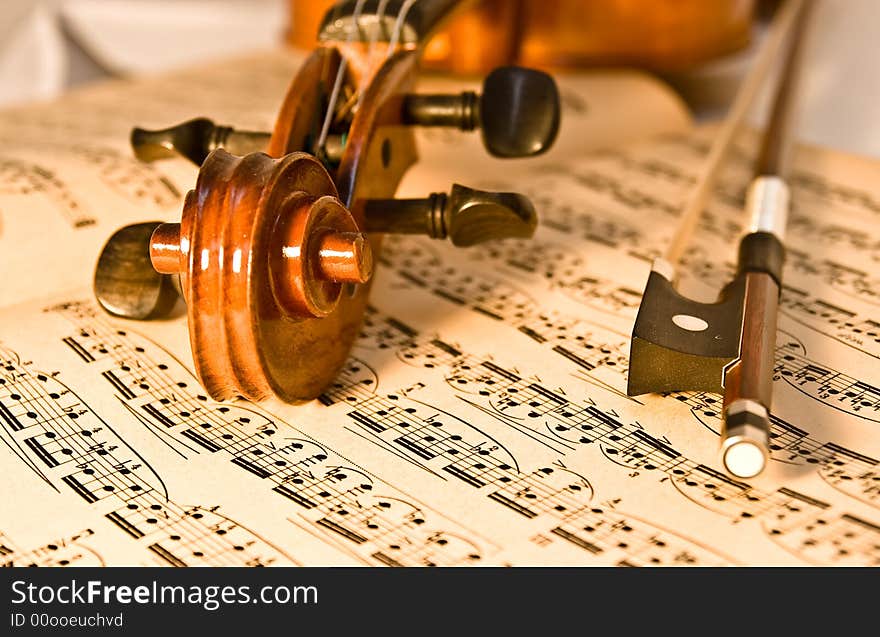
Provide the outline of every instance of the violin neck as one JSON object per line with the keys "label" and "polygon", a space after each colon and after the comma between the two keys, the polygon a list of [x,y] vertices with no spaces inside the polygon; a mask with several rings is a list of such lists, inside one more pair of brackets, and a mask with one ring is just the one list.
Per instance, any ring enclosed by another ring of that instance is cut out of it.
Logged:
{"label": "violin neck", "polygon": [[457,6],[462,4],[462,0],[342,0],[330,8],[323,18],[319,31],[318,39],[323,42],[345,42],[368,41],[393,42],[406,46],[418,46],[426,42],[431,33]]}

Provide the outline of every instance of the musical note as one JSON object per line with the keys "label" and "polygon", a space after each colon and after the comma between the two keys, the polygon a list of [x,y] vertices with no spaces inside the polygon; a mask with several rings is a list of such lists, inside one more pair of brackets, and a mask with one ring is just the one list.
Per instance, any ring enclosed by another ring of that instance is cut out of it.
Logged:
{"label": "musical note", "polygon": [[67,185],[50,169],[16,159],[2,158],[0,162],[0,195],[16,195],[22,197],[29,197],[40,195],[47,197],[74,230],[95,224],[95,218],[84,211],[82,205],[71,193]]}
{"label": "musical note", "polygon": [[863,419],[880,422],[880,388],[818,363],[807,358],[804,344],[781,332],[779,338],[781,342],[777,349],[777,364],[774,370],[774,379],[779,378],[802,393],[836,409]]}
{"label": "musical note", "polygon": [[36,566],[47,567],[53,566],[58,567],[75,566],[79,567],[90,566],[106,566],[105,562],[99,553],[89,546],[91,540],[96,533],[91,529],[85,529],[71,536],[29,549],[21,549],[4,533],[0,530],[0,568],[17,566],[30,567]]}
{"label": "musical note", "polygon": [[[780,511],[791,517],[793,507],[804,510],[804,524],[810,523],[809,514],[816,511],[802,505],[816,500],[785,487],[771,493],[762,492],[745,483],[733,480],[720,471],[689,460],[668,442],[651,435],[636,423],[630,424],[592,404],[583,405],[573,404],[564,393],[541,386],[520,372],[514,373],[488,360],[481,360],[437,339],[420,342],[414,329],[385,319],[383,328],[376,328],[383,318],[375,309],[370,318],[370,326],[385,337],[383,343],[396,342],[401,349],[400,359],[413,366],[442,371],[447,384],[457,391],[469,393],[468,403],[484,401],[490,406],[484,412],[556,450],[561,450],[539,439],[549,431],[570,446],[598,444],[604,456],[612,462],[640,471],[666,473],[679,492],[699,504],[736,520],[753,519],[771,519]],[[820,466],[821,476],[838,487],[843,483],[854,484],[849,474],[856,473],[864,489],[843,487],[842,491],[873,502],[877,489],[873,468],[877,462],[832,443],[826,443],[814,463]],[[389,427],[385,419],[398,424],[399,416],[393,414],[397,406],[375,397],[360,403],[354,416],[384,431]],[[480,474],[462,472],[458,477],[475,486],[481,487],[489,482]],[[719,404],[721,398],[703,394],[701,405]],[[778,451],[784,448],[776,430],[771,448]],[[368,410],[378,400],[381,407],[377,412]],[[688,395],[676,395],[687,402],[692,401]],[[806,440],[801,440],[798,450],[805,449]],[[395,326],[400,333],[397,339],[392,336]],[[717,408],[710,417],[718,419]]]}
{"label": "musical note", "polygon": [[[793,496],[785,490],[765,494],[700,464],[688,460],[671,445],[591,405],[584,408],[573,405],[564,397],[488,362],[480,364],[452,346],[434,339],[418,357],[412,356],[415,331],[397,320],[385,321],[374,310],[370,322],[385,324],[375,331],[407,347],[400,356],[410,364],[432,365],[431,369],[452,368],[446,382],[459,390],[477,381],[478,386],[468,391],[486,396],[502,395],[492,404],[500,419],[516,418],[516,409],[525,406],[527,419],[550,418],[557,424],[554,436],[573,445],[599,443],[605,456],[612,461],[634,470],[666,472],[680,492],[700,504],[736,519],[771,518],[775,509],[789,509]],[[357,405],[349,414],[358,430],[384,441],[383,448],[407,455],[436,474],[448,474],[472,487],[492,490],[488,498],[529,519],[555,511],[585,508],[565,503],[572,485],[562,485],[556,490],[540,490],[535,478],[549,474],[516,472],[517,460],[493,439],[475,440],[466,423],[452,415],[443,416],[429,406],[423,415],[420,405],[401,395],[381,396],[365,390],[361,381],[354,382],[352,395],[345,396],[343,387],[334,388],[340,402]],[[273,476],[270,456],[254,459],[243,453],[232,461],[263,479]],[[109,333],[93,329],[89,338],[105,335],[92,349],[105,350],[110,358]],[[215,432],[211,443],[202,445],[210,450],[244,437],[227,435],[229,442]],[[362,540],[364,534],[347,535],[345,526],[322,524],[344,537]],[[307,494],[281,491],[290,499],[306,498],[309,508],[315,506]],[[251,448],[251,440],[238,441],[237,449]],[[179,388],[179,383],[163,381],[156,386]],[[360,371],[359,362],[353,361],[348,368]],[[165,411],[167,425],[175,415]],[[82,306],[74,306],[78,315],[83,316]],[[401,335],[394,339],[395,330]]]}
{"label": "musical note", "polygon": [[[89,303],[71,303],[53,308],[76,325],[76,358],[94,369],[93,373],[104,379],[139,421],[180,450],[183,455],[207,453],[226,457],[235,467],[266,482],[273,494],[302,509],[298,518],[312,528],[319,528],[328,543],[346,539],[345,548],[366,563],[386,563],[388,554],[404,564],[430,563],[440,565],[458,564],[482,560],[486,542],[454,524],[448,531],[436,528],[445,522],[422,505],[413,502],[348,462],[333,450],[296,431],[290,424],[277,420],[254,405],[245,403],[219,404],[207,398],[189,371],[177,360],[148,339],[136,333],[114,327]],[[468,552],[461,552],[461,543],[439,543],[428,540],[439,532],[467,539]],[[410,519],[413,510],[423,512],[414,520]],[[80,355],[81,350],[90,353],[85,358]],[[410,547],[401,554],[401,546]]]}
{"label": "musical note", "polygon": [[[874,233],[880,198],[867,163],[807,149],[799,156],[792,179],[793,200],[777,356],[770,467],[754,482],[731,479],[717,458],[720,397],[703,391],[628,399],[625,393],[630,334],[651,260],[661,253],[706,152],[712,131],[690,132],[580,158],[558,156],[537,165],[474,172],[470,186],[527,192],[541,221],[534,240],[490,243],[455,255],[442,242],[390,237],[385,241],[367,315],[353,354],[317,401],[299,406],[211,401],[195,379],[183,317],[148,323],[115,320],[100,313],[81,288],[107,228],[128,219],[165,218],[195,177],[195,170],[178,162],[145,166],[130,159],[125,139],[133,122],[149,127],[203,112],[245,128],[268,130],[296,62],[278,54],[255,75],[247,63],[133,83],[122,101],[117,87],[87,89],[64,99],[63,107],[37,107],[0,113],[0,137],[10,149],[0,170],[4,222],[18,209],[7,203],[30,201],[63,231],[82,219],[94,220],[91,228],[45,239],[45,250],[59,250],[64,272],[46,265],[45,280],[26,284],[55,301],[27,302],[29,290],[13,293],[0,313],[4,345],[0,375],[0,464],[18,485],[3,508],[0,564],[362,564],[371,565],[572,564],[606,565],[878,564],[879,443],[875,434],[880,395],[872,365],[880,355],[878,244]],[[754,145],[746,133],[734,150],[683,263],[681,284],[711,296],[731,272]],[[446,177],[445,166],[429,166],[431,147],[463,148],[459,134],[433,131],[422,137],[425,170]],[[437,188],[414,182],[407,186],[417,196]],[[17,246],[6,224],[2,241],[14,253]],[[25,525],[4,515],[16,506]],[[19,249],[19,267],[34,260]]]}
{"label": "musical note", "polygon": [[0,402],[4,407],[4,439],[13,442],[31,466],[40,466],[40,474],[56,492],[68,491],[100,510],[101,514],[131,538],[166,563],[176,566],[197,564],[218,565],[243,565],[249,562],[271,564],[280,560],[289,564],[293,560],[247,529],[228,519],[214,508],[183,506],[171,499],[159,475],[100,417],[54,374],[39,372],[11,351],[0,349],[4,373],[0,381]]}

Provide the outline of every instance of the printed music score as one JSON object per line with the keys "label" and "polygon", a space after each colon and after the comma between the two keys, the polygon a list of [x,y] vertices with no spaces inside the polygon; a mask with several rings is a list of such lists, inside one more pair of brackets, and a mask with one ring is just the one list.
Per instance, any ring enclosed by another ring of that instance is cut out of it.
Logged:
{"label": "printed music score", "polygon": [[[657,86],[604,76],[563,85],[579,127],[617,102],[596,103],[593,80],[654,107],[657,139],[590,154],[570,146],[540,161],[470,166],[466,156],[453,176],[448,158],[472,142],[461,136],[428,134],[423,159],[404,180],[401,196],[420,196],[467,177],[469,186],[524,191],[534,199],[541,223],[533,242],[508,241],[450,255],[444,242],[400,237],[386,240],[361,337],[336,382],[317,400],[302,406],[211,401],[194,378],[184,316],[151,323],[116,320],[100,312],[87,290],[95,258],[108,233],[131,221],[173,218],[196,169],[177,160],[142,166],[129,157],[124,141],[131,124],[157,125],[205,113],[251,128],[266,127],[296,63],[275,53],[259,60],[261,76],[253,59],[215,69],[95,89],[65,98],[73,119],[50,106],[21,111],[20,131],[11,129],[11,114],[0,114],[0,136],[16,150],[0,164],[1,244],[12,280],[0,292],[0,460],[6,482],[0,504],[0,564],[7,565],[506,565],[880,565],[880,379],[877,362],[880,352],[880,250],[874,229],[880,215],[879,164],[815,149],[801,148],[792,182],[794,202],[777,343],[771,465],[759,479],[742,482],[723,473],[717,455],[721,397],[704,391],[632,398],[625,396],[629,336],[651,261],[663,248],[708,144],[711,130],[689,130]],[[687,256],[684,285],[698,295],[712,295],[731,272],[754,139],[744,134]],[[42,250],[57,249],[69,273],[45,272],[40,295],[26,273],[35,267],[34,245],[18,223],[24,199],[51,224],[40,238]]]}

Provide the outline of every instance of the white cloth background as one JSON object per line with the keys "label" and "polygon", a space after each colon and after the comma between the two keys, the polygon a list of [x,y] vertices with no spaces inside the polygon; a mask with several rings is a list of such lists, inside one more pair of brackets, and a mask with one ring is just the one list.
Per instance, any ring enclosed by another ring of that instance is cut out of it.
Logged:
{"label": "white cloth background", "polygon": [[[0,0],[0,105],[50,97],[79,82],[109,74],[133,74],[158,71],[266,47],[280,40],[287,19],[284,0]],[[876,0],[821,0],[817,6],[805,59],[807,69],[798,134],[804,141],[880,157],[880,60],[877,43],[880,38],[880,3]],[[748,62],[748,53],[713,65],[677,83],[700,116],[701,92],[712,90],[728,96]]]}
{"label": "white cloth background", "polygon": [[272,46],[281,40],[287,21],[286,2],[282,0],[0,0],[0,105],[53,97],[72,85],[101,76],[150,73]]}

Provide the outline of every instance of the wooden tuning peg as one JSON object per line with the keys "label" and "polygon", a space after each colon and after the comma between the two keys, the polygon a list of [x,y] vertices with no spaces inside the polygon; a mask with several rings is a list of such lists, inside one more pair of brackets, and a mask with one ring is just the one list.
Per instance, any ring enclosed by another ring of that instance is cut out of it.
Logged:
{"label": "wooden tuning peg", "polygon": [[407,95],[403,103],[403,119],[406,124],[425,126],[444,126],[469,131],[480,127],[486,150],[492,155],[505,158],[525,157],[539,154],[550,148],[558,133],[560,118],[560,100],[558,90],[552,77],[540,71],[514,66],[496,68],[485,80],[481,96],[469,90],[458,95],[414,94]]}
{"label": "wooden tuning peg", "polygon": [[150,239],[159,222],[147,222],[124,227],[113,234],[102,249],[95,272],[94,281],[94,292],[99,303],[109,314],[132,319],[151,319],[163,317],[170,313],[180,295],[179,283],[176,277],[157,272],[151,265],[149,254]]}
{"label": "wooden tuning peg", "polygon": [[[200,166],[211,152],[218,148],[222,148],[235,155],[244,155],[256,152],[267,152],[271,136],[270,132],[238,130],[229,126],[221,126],[206,118],[196,118],[165,129],[153,130],[134,128],[131,133],[130,140],[134,154],[140,161],[149,162],[177,157],[183,157]],[[334,134],[328,136],[322,149],[322,155],[330,163],[338,162],[344,150],[344,137]]]}
{"label": "wooden tuning peg", "polygon": [[510,238],[527,238],[533,235],[537,225],[537,217],[533,206],[527,197],[516,193],[491,192],[472,189],[455,183],[449,193],[434,193],[423,199],[368,200],[365,207],[366,230],[370,232],[398,234],[420,234],[439,239],[449,238],[455,246],[465,247],[491,240]]}
{"label": "wooden tuning peg", "polygon": [[209,154],[217,148],[224,148],[237,156],[265,150],[268,145],[271,134],[267,132],[241,131],[229,126],[220,126],[206,118],[196,118],[164,129],[150,130],[139,128],[132,129],[130,140],[135,156],[142,161],[148,162],[180,156],[185,157],[197,165],[201,165]]}

